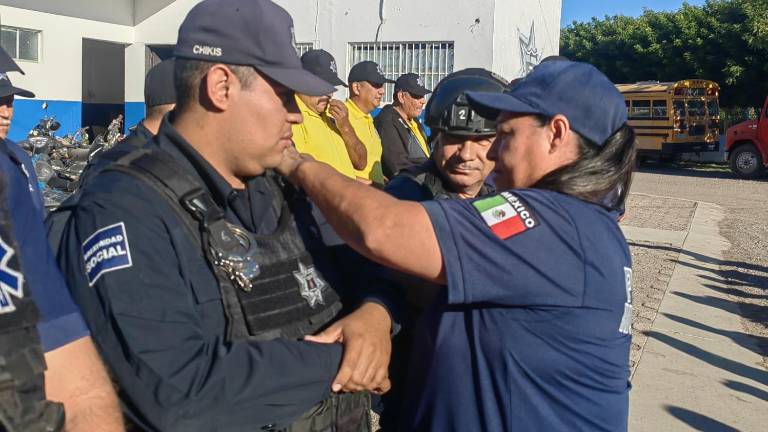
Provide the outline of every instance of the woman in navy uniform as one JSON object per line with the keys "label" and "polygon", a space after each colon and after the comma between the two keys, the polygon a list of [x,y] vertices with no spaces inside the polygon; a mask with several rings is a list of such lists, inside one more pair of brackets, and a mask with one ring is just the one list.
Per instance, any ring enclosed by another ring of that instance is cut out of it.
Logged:
{"label": "woman in navy uniform", "polygon": [[625,195],[630,183],[635,151],[635,136],[627,121],[623,99],[610,81],[592,65],[560,60],[539,65],[525,79],[503,93],[467,93],[473,110],[484,117],[497,119],[497,136],[488,155],[496,162],[495,178],[498,194],[473,200],[445,200],[417,203],[398,200],[335,175],[330,168],[288,150],[281,171],[303,188],[320,208],[342,238],[360,252],[385,265],[446,286],[419,323],[409,378],[407,410],[401,430],[436,431],[562,430],[619,431],[627,429],[631,311],[631,260],[628,247],[614,217],[603,204],[605,197],[619,186]]}

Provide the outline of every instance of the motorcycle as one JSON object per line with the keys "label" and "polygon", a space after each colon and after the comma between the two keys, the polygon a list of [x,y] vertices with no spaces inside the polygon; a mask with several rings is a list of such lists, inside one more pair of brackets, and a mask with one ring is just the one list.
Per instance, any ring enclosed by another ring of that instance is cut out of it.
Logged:
{"label": "motorcycle", "polygon": [[61,125],[54,117],[47,114],[47,102],[43,104],[43,109],[46,113],[40,121],[30,130],[27,139],[18,143],[30,156],[33,161],[46,208],[52,209],[56,207],[75,191],[79,185],[80,177],[90,161],[99,153],[114,146],[122,137],[121,133],[122,128],[123,116],[119,116],[111,122],[104,135],[97,136],[91,144],[86,128],[79,128],[75,133],[58,138],[55,134]]}

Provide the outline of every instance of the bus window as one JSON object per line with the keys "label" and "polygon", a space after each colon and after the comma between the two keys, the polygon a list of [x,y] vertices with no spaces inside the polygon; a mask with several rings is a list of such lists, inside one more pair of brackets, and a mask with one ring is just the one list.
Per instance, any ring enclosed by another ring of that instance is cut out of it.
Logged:
{"label": "bus window", "polygon": [[633,100],[631,108],[630,117],[651,117],[651,101],[647,100]]}
{"label": "bus window", "polygon": [[704,101],[700,100],[695,100],[691,99],[686,101],[687,109],[689,116],[706,116],[706,109]]}
{"label": "bus window", "polygon": [[630,109],[630,102],[629,100],[625,100],[625,103],[628,116],[629,115]]}
{"label": "bus window", "polygon": [[667,104],[666,100],[652,100],[652,116],[656,118],[667,118],[668,116]]}
{"label": "bus window", "polygon": [[719,111],[718,100],[716,99],[711,99],[707,101],[707,107],[708,113],[710,117],[715,117],[719,115]]}
{"label": "bus window", "polygon": [[684,101],[680,100],[673,100],[673,110],[676,116],[681,118],[686,116],[685,104]]}

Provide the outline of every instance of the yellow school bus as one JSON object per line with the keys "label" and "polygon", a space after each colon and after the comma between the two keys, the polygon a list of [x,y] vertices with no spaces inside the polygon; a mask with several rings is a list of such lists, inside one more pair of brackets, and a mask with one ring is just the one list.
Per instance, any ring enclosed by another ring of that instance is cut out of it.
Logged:
{"label": "yellow school bus", "polygon": [[617,89],[624,95],[630,124],[636,132],[639,155],[652,155],[660,157],[669,157],[677,153],[718,151],[720,118],[719,111],[719,85],[712,81],[697,79],[690,79],[674,82],[645,81],[632,84],[616,84]]}

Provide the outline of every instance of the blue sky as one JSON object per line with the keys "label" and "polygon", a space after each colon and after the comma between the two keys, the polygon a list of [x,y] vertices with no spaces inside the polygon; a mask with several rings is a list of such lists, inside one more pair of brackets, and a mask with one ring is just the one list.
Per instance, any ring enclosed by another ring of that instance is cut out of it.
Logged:
{"label": "blue sky", "polygon": [[[643,1],[633,0],[562,0],[562,10],[561,27],[567,26],[573,21],[589,21],[594,16],[602,19],[605,15],[620,15],[637,16],[641,14],[644,8],[655,10],[677,10],[682,4],[683,0],[647,0]],[[703,0],[688,0],[688,3],[694,5],[701,5],[706,2]]]}

